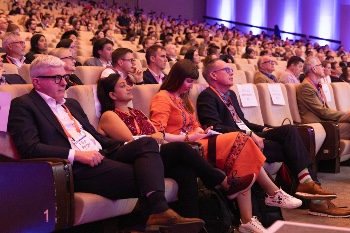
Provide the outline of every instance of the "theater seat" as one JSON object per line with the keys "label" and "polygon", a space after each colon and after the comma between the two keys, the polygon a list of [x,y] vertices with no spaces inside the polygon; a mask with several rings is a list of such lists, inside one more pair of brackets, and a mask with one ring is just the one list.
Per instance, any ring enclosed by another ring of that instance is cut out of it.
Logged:
{"label": "theater seat", "polygon": [[[240,97],[238,90],[237,85],[233,85],[230,89],[234,91],[235,92],[240,106],[243,112],[245,117],[249,122],[254,123],[260,125],[264,125],[263,119],[260,107],[259,97],[256,86],[252,84],[246,84],[248,85],[252,85],[254,90],[258,105],[259,106],[243,107],[242,105]],[[280,168],[282,164],[282,162],[271,163],[267,163],[265,162],[263,166],[270,175],[275,175],[278,171]]]}
{"label": "theater seat", "polygon": [[82,83],[86,85],[91,84],[96,84],[98,79],[100,78],[102,71],[106,68],[102,66],[77,66],[75,72],[73,72],[77,75],[82,82]]}
{"label": "theater seat", "polygon": [[[338,111],[342,111],[346,112],[350,110],[350,86],[348,83],[344,83],[338,82],[340,83],[332,83],[330,84],[333,90],[335,106]],[[342,139],[340,141],[340,162],[346,161],[346,160],[350,159],[350,140]]]}
{"label": "theater seat", "polygon": [[3,67],[5,71],[5,74],[18,74],[18,70],[16,66],[13,64],[7,63],[3,63]]}
{"label": "theater seat", "polygon": [[32,82],[30,76],[30,72],[29,70],[30,64],[23,64],[22,66],[18,68],[18,74],[29,84],[33,83]]}
{"label": "theater seat", "polygon": [[235,71],[234,72],[234,83],[237,84],[242,84],[247,83],[247,81],[245,73],[243,70],[237,70]]}
{"label": "theater seat", "polygon": [[[116,200],[111,200],[95,194],[77,192],[74,194],[75,212],[74,225],[78,225],[99,220],[105,219],[130,213],[134,209],[138,199],[136,198],[132,198]],[[71,92],[75,93],[79,92],[81,97],[78,102],[82,103],[83,108],[86,112],[89,118],[92,118],[90,109],[94,108],[93,100],[85,97],[92,95],[92,85],[78,85],[70,88]],[[1,153],[9,157],[17,159],[19,158],[18,154],[14,147],[14,145],[8,133],[0,132],[0,147]],[[30,84],[20,85],[8,85],[0,86],[0,91],[10,93],[12,99],[19,96],[29,93],[34,87]],[[178,188],[177,184],[173,179],[165,178],[165,196],[168,202],[176,200]],[[79,89],[76,92],[75,89]],[[60,206],[56,207],[60,209]]]}

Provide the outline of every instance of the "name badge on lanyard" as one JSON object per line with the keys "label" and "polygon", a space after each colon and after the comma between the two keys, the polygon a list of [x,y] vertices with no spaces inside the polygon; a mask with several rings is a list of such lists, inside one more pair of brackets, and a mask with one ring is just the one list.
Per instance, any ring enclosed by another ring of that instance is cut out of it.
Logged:
{"label": "name badge on lanyard", "polygon": [[83,131],[82,131],[79,133],[77,132],[73,134],[71,140],[80,151],[87,151],[96,150],[95,144],[89,139]]}
{"label": "name badge on lanyard", "polygon": [[236,121],[237,126],[242,130],[246,131],[250,131],[250,129],[245,125],[243,121],[238,121],[240,122]]}

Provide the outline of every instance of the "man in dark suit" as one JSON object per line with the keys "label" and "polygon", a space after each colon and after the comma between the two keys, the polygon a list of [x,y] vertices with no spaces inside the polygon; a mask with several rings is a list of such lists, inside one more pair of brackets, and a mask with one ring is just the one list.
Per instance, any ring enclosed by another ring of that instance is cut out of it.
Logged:
{"label": "man in dark suit", "polygon": [[185,232],[186,226],[193,225],[200,226],[204,222],[199,219],[184,219],[169,208],[164,197],[164,178],[162,161],[160,157],[158,143],[150,137],[135,140],[123,146],[124,142],[116,141],[99,134],[89,122],[83,110],[75,99],[64,98],[67,74],[64,69],[64,62],[55,56],[43,55],[34,60],[30,68],[30,72],[34,88],[30,93],[14,99],[11,103],[8,127],[9,131],[22,158],[41,158],[50,157],[68,159],[71,163],[73,168],[75,191],[94,193],[112,199],[135,197],[145,198],[150,206],[151,214],[147,222],[147,229],[157,227],[154,225],[161,225],[161,227],[171,228],[175,225],[179,227],[183,226],[181,231]]}
{"label": "man in dark suit", "polygon": [[[229,89],[233,84],[233,70],[227,66],[225,62],[220,59],[214,59],[204,66],[203,75],[210,86],[199,94],[197,101],[197,110],[200,123],[206,126],[213,126],[213,129],[219,132],[224,133],[239,131],[248,134],[257,145],[263,152],[266,157],[266,162],[270,163],[275,162],[284,162],[290,169],[293,176],[297,176],[300,184],[297,189],[296,194],[305,198],[314,199],[331,199],[336,197],[334,193],[324,190],[312,180],[308,168],[313,162],[304,146],[295,126],[290,125],[286,125],[271,129],[263,126],[252,123],[245,119],[244,115],[240,107],[235,93]],[[319,212],[319,207],[315,208],[312,203],[313,212]],[[340,214],[349,215],[350,211]],[[327,210],[326,205],[323,209]],[[324,204],[328,203],[320,201]]]}
{"label": "man in dark suit", "polygon": [[146,52],[146,59],[148,67],[148,68],[143,74],[143,80],[145,84],[162,84],[164,79],[166,76],[163,72],[164,68],[165,69],[167,60],[166,56],[166,53],[165,48],[159,45],[154,45],[150,47],[149,47]]}
{"label": "man in dark suit", "polygon": [[338,64],[342,67],[350,67],[350,63],[346,60],[348,60],[348,56],[344,54],[341,56],[341,60],[343,60]]}
{"label": "man in dark suit", "polygon": [[338,62],[331,62],[331,72],[330,79],[331,77],[331,82],[346,82],[340,77],[342,74],[342,68]]}

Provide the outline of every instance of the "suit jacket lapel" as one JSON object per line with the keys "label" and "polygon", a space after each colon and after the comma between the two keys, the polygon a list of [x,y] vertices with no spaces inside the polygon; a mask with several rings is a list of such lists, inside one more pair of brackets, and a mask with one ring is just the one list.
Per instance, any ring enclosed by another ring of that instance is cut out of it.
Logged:
{"label": "suit jacket lapel", "polygon": [[66,134],[65,134],[63,129],[57,118],[43,98],[33,89],[32,90],[29,94],[29,97],[32,98],[34,103],[42,113],[52,125],[54,127],[66,138],[67,138]]}

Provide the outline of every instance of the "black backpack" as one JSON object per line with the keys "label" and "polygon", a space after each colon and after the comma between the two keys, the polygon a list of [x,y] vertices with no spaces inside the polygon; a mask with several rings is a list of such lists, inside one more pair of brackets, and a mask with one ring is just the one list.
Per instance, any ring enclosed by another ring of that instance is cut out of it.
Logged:
{"label": "black backpack", "polygon": [[226,195],[222,193],[222,191],[215,189],[207,189],[200,181],[198,190],[199,208],[199,217],[205,221],[205,228],[199,233],[230,233],[234,232],[234,225],[237,227],[238,223],[230,210],[229,203]]}

